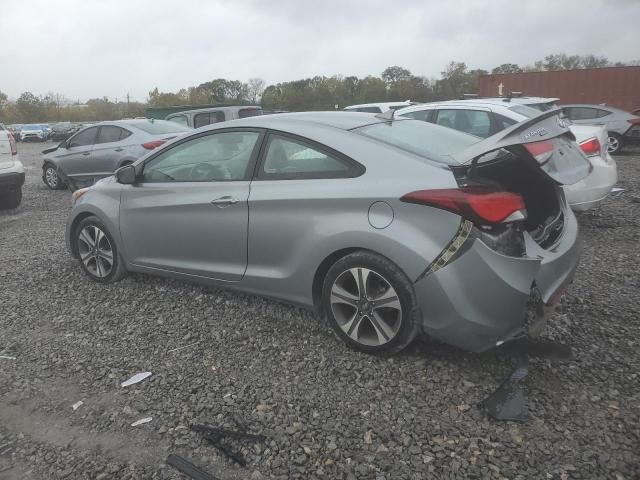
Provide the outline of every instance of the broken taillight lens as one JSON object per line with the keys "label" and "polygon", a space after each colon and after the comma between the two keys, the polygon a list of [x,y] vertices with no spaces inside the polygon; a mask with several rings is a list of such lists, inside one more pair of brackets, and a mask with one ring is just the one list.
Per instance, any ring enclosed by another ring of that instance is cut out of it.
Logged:
{"label": "broken taillight lens", "polygon": [[463,187],[455,189],[422,190],[410,192],[399,199],[404,202],[436,207],[455,213],[474,223],[481,224],[493,224],[526,219],[526,208],[522,196],[512,192],[500,191],[482,187]]}
{"label": "broken taillight lens", "polygon": [[601,146],[599,140],[596,138],[592,138],[579,143],[581,149],[588,157],[593,156],[599,155],[601,152]]}
{"label": "broken taillight lens", "polygon": [[550,159],[553,154],[554,148],[554,143],[550,140],[543,141],[523,144],[525,148],[536,160],[541,165],[545,163]]}
{"label": "broken taillight lens", "polygon": [[142,144],[142,146],[146,149],[152,150],[167,142],[164,140],[156,140],[148,142]]}

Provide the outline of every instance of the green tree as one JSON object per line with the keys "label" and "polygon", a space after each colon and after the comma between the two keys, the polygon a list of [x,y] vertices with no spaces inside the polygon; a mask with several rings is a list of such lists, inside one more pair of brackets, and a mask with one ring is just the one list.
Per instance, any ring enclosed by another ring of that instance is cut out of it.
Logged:
{"label": "green tree", "polygon": [[21,121],[26,123],[31,122],[41,121],[43,107],[41,99],[36,96],[32,93],[27,91],[20,95],[16,102],[16,107]]}
{"label": "green tree", "polygon": [[399,66],[390,66],[383,71],[381,75],[382,79],[388,86],[392,86],[397,84],[401,81],[406,81],[411,79],[412,75],[409,70]]}
{"label": "green tree", "polygon": [[249,102],[253,104],[257,104],[260,100],[262,95],[265,88],[265,81],[261,78],[250,78],[247,83],[247,98]]}
{"label": "green tree", "polygon": [[497,67],[493,68],[492,72],[490,73],[496,74],[519,73],[520,73],[524,70],[516,64],[510,63],[504,63],[506,64],[502,64]]}

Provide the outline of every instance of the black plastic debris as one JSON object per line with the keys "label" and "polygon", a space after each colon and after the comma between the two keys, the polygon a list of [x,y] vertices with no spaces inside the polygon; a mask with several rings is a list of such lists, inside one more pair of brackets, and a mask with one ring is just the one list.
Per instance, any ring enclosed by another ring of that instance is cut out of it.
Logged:
{"label": "black plastic debris", "polygon": [[221,428],[205,424],[193,424],[190,429],[199,433],[210,443],[229,458],[239,465],[243,467],[248,464],[242,454],[234,450],[228,440],[246,440],[256,442],[262,442],[267,438],[263,435],[251,434],[246,432],[246,425],[234,417],[234,420],[241,430],[238,431],[224,428]]}
{"label": "black plastic debris", "polygon": [[180,456],[171,453],[167,458],[166,463],[167,465],[171,466],[177,470],[195,480],[219,480],[219,479],[193,464]]}
{"label": "black plastic debris", "polygon": [[484,400],[484,404],[490,417],[496,420],[525,422],[529,419],[528,402],[522,389],[519,384],[526,376],[528,372],[528,357],[522,357],[519,361],[518,365],[510,375],[491,396]]}

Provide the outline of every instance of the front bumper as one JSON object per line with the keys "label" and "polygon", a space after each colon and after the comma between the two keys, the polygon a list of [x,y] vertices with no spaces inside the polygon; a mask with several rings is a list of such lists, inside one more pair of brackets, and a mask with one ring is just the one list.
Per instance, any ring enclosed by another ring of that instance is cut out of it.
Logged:
{"label": "front bumper", "polygon": [[567,211],[565,230],[559,243],[549,250],[542,249],[525,233],[526,256],[521,258],[502,255],[486,246],[481,240],[475,239],[469,249],[457,259],[444,267],[416,282],[415,288],[423,319],[423,328],[426,333],[442,341],[466,350],[476,352],[488,350],[505,341],[524,332],[527,327],[527,311],[529,307],[540,307],[529,303],[532,295],[545,305],[556,303],[558,295],[572,279],[578,264],[581,249],[575,217]]}
{"label": "front bumper", "polygon": [[594,207],[606,197],[618,181],[617,168],[616,163],[607,152],[605,161],[601,156],[597,156],[590,159],[593,166],[592,172],[586,177],[575,184],[571,185],[567,185],[563,187],[567,201],[574,211],[584,211]]}

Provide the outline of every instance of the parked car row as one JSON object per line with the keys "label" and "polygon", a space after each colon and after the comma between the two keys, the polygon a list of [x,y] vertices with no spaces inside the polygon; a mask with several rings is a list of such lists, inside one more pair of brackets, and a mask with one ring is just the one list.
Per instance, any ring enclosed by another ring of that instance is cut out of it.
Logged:
{"label": "parked car row", "polygon": [[[557,109],[553,104],[554,99],[528,98],[513,99],[505,98],[487,98],[450,101],[416,105],[397,110],[396,115],[429,122],[468,133],[481,138],[486,138],[515,124],[537,116],[542,111]],[[592,208],[607,196],[618,181],[616,163],[607,151],[607,130],[602,126],[570,125],[569,129],[574,134],[576,141],[591,161],[593,169],[588,177],[572,185],[565,185],[564,189],[567,200],[574,210],[581,211]]]}

